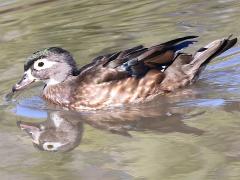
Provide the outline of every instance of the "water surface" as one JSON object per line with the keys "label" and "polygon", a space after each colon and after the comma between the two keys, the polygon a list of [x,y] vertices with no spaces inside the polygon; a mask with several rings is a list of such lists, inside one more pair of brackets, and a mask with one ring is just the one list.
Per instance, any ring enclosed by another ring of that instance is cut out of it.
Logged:
{"label": "water surface", "polygon": [[40,96],[42,86],[32,88],[14,98],[13,102],[5,102],[4,97],[23,72],[23,62],[33,52],[44,47],[55,46],[61,46],[71,51],[79,65],[85,64],[98,55],[119,50],[140,44],[148,45],[155,44],[181,36],[190,35],[200,35],[199,42],[191,50],[197,49],[210,41],[233,34],[239,37],[240,4],[238,0],[197,1],[189,0],[169,0],[129,1],[125,0],[119,1],[104,0],[100,1],[81,1],[43,0],[39,1],[1,0],[0,5],[0,55],[0,83],[1,102],[0,135],[0,155],[1,159],[0,168],[0,175],[1,179],[93,179],[175,179],[179,180],[206,179],[239,179],[240,173],[240,116],[239,112],[240,104],[240,54],[238,45],[233,49],[210,64],[196,84],[165,97],[161,97],[156,101],[141,106],[127,107],[92,113],[81,113],[77,115],[77,122],[74,126],[77,133],[71,151],[62,153],[51,153],[41,151],[33,147],[29,136],[17,127],[16,122],[20,121],[36,123],[47,123],[51,114],[64,112],[54,110],[46,105]]}

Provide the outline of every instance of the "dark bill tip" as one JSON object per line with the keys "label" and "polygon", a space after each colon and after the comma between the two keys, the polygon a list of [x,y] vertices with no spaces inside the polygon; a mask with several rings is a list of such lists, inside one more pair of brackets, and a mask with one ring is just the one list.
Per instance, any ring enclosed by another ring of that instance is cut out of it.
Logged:
{"label": "dark bill tip", "polygon": [[27,74],[28,73],[25,73],[18,83],[15,84],[12,88],[12,93],[13,93],[20,90],[24,89],[34,82],[35,82],[35,79]]}
{"label": "dark bill tip", "polygon": [[15,84],[12,88],[12,93],[16,92],[17,90],[17,86],[16,88],[17,83],[16,86]]}

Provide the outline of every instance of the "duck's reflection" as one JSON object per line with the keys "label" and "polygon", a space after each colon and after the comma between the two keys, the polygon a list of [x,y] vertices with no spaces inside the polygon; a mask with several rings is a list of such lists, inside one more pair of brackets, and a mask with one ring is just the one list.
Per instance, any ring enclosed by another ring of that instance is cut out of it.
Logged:
{"label": "duck's reflection", "polygon": [[[17,123],[19,127],[29,135],[32,140],[34,146],[41,150],[50,151],[59,151],[63,152],[72,150],[80,144],[83,133],[83,125],[85,123],[95,128],[117,134],[127,136],[131,136],[129,132],[132,131],[152,131],[164,133],[175,132],[185,133],[190,134],[201,135],[204,131],[193,127],[187,126],[182,120],[199,114],[190,115],[186,116],[188,110],[172,110],[172,112],[167,111],[168,107],[162,108],[160,111],[150,107],[148,108],[131,108],[109,111],[102,111],[91,113],[81,113],[65,111],[49,111],[47,120],[42,122],[28,122],[20,121]],[[182,111],[180,113],[176,111]]]}
{"label": "duck's reflection", "polygon": [[30,122],[18,121],[17,123],[19,127],[29,135],[32,140],[34,146],[39,149],[41,150],[52,151],[68,151],[73,149],[80,144],[81,139],[83,130],[83,124],[81,121],[75,120],[76,116],[73,116],[69,113],[64,113],[59,111],[55,111],[55,112],[48,113],[48,118],[46,121],[40,122]]}

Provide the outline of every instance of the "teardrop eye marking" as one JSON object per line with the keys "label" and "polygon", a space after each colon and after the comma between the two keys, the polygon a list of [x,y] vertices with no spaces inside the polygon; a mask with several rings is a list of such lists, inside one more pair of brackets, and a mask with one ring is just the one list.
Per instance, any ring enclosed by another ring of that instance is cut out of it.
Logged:
{"label": "teardrop eye marking", "polygon": [[36,61],[33,66],[35,70],[41,70],[45,69],[50,68],[55,64],[58,62],[49,61],[48,59],[40,59]]}
{"label": "teardrop eye marking", "polygon": [[59,142],[45,142],[43,145],[43,149],[47,151],[57,151],[58,149],[59,148],[64,145],[66,145]]}

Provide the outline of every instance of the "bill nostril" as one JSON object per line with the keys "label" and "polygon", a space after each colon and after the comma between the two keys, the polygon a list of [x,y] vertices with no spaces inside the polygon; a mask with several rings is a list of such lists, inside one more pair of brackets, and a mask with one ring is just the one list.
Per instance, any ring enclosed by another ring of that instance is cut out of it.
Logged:
{"label": "bill nostril", "polygon": [[27,75],[25,74],[22,79],[23,80],[27,79]]}

